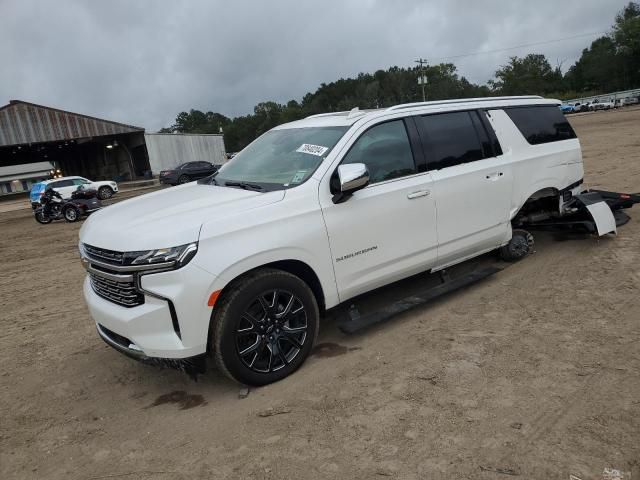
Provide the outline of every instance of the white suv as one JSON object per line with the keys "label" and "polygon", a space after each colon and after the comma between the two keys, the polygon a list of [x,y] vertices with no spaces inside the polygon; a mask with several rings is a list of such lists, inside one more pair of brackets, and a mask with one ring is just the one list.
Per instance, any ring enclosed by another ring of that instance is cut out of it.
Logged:
{"label": "white suv", "polygon": [[49,180],[46,180],[34,185],[31,192],[31,199],[32,203],[38,203],[41,196],[47,188],[51,188],[61,194],[62,197],[66,199],[71,198],[71,194],[81,185],[97,190],[97,196],[101,199],[106,199],[111,198],[114,194],[118,192],[118,186],[116,182],[112,181],[92,181],[83,177],[75,176],[68,176]]}
{"label": "white suv", "polygon": [[261,136],[209,178],[172,189],[155,192],[113,205],[89,217],[80,231],[80,250],[88,274],[84,286],[85,299],[102,339],[121,352],[144,361],[168,360],[175,364],[186,364],[207,354],[214,357],[219,368],[238,382],[255,385],[276,381],[295,371],[310,353],[322,313],[362,293],[421,272],[436,271],[498,248],[508,260],[518,259],[527,247],[513,241],[512,223],[540,207],[562,216],[564,201],[578,191],[584,172],[579,141],[558,107],[561,101],[530,97],[505,97],[407,104],[379,110],[321,114],[277,127]]}

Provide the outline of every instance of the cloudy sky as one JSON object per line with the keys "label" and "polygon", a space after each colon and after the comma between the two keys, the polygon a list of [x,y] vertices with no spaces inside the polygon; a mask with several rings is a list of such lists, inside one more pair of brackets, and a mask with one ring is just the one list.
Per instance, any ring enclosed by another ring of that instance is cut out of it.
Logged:
{"label": "cloudy sky", "polygon": [[[320,83],[392,66],[410,66],[417,57],[434,59],[481,51],[488,51],[610,30],[615,15],[628,0],[481,0],[348,0],[253,0],[216,1],[210,0],[39,0],[0,0],[0,56],[3,66],[0,76],[0,105],[19,99],[142,126],[150,130],[170,125],[178,112],[192,108],[215,111],[231,116],[250,113],[258,101],[300,99],[307,91],[315,91]],[[475,83],[485,83],[508,57],[533,52],[546,54],[553,66],[560,62],[566,70],[598,34],[525,48],[454,59],[460,73]]]}

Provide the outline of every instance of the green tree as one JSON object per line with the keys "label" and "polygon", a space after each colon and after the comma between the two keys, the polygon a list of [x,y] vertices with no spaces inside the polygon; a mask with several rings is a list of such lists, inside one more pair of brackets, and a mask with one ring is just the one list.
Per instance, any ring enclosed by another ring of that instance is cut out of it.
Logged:
{"label": "green tree", "polygon": [[563,77],[560,68],[552,68],[545,56],[540,54],[529,54],[523,58],[511,57],[507,65],[503,66],[495,72],[496,80],[490,80],[489,84],[493,92],[503,95],[517,95],[532,94],[543,95],[552,92],[560,91],[562,88]]}
{"label": "green tree", "polygon": [[568,87],[576,91],[593,91],[600,92],[611,91],[623,88],[623,63],[617,53],[617,46],[610,37],[604,36],[594,41],[589,48],[584,49],[580,58],[568,71],[565,77]]}
{"label": "green tree", "polygon": [[631,1],[615,18],[615,23],[613,27],[612,37],[615,42],[619,59],[622,66],[622,82],[625,86],[634,88],[640,85],[640,4]]}

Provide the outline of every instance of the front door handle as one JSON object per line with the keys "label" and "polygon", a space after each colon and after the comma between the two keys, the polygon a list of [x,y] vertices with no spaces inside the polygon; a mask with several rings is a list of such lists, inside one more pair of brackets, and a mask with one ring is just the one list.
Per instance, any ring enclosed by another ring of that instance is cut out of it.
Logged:
{"label": "front door handle", "polygon": [[418,191],[410,193],[407,196],[408,199],[413,199],[421,197],[430,195],[430,190],[420,190],[422,191]]}
{"label": "front door handle", "polygon": [[499,178],[503,176],[503,172],[493,172],[491,173],[486,175],[486,179],[494,181],[499,179]]}

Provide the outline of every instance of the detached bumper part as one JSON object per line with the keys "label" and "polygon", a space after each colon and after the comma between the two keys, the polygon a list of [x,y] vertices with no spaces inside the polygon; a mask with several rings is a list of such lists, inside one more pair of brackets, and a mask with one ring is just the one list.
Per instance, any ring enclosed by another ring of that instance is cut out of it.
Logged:
{"label": "detached bumper part", "polygon": [[574,196],[574,199],[584,207],[595,224],[595,229],[600,237],[609,233],[616,233],[616,220],[610,207],[604,199],[596,192],[590,192],[579,194]]}
{"label": "detached bumper part", "polygon": [[617,228],[627,223],[630,218],[623,210],[630,208],[635,204],[640,203],[640,193],[630,194],[596,190],[586,190],[578,194],[570,195],[565,207],[569,213],[562,216],[553,216],[543,211],[540,218],[530,215],[520,224],[523,228],[543,230],[585,231],[589,233],[595,233],[601,236],[611,233],[617,233]]}

